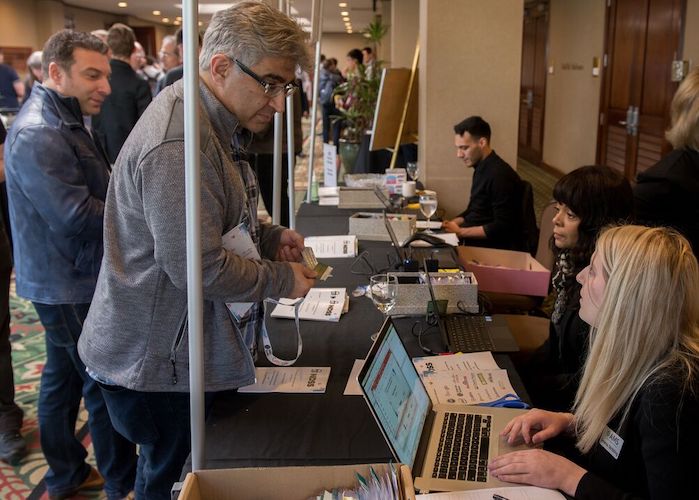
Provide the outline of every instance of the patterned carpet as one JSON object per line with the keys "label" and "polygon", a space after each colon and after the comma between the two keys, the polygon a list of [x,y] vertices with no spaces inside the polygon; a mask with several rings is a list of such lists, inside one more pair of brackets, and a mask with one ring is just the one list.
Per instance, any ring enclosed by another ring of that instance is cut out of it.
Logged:
{"label": "patterned carpet", "polygon": [[[0,462],[0,498],[4,500],[15,500],[26,499],[35,500],[48,498],[43,478],[48,467],[40,448],[37,413],[40,378],[45,359],[44,330],[31,303],[16,296],[13,281],[10,294],[11,322],[11,337],[16,395],[15,400],[25,413],[22,432],[30,453],[16,467]],[[77,435],[89,451],[88,462],[94,465],[94,457],[87,428],[87,412],[81,407],[76,428]],[[88,496],[77,496],[76,499],[96,499],[107,498],[103,493],[96,492]]]}

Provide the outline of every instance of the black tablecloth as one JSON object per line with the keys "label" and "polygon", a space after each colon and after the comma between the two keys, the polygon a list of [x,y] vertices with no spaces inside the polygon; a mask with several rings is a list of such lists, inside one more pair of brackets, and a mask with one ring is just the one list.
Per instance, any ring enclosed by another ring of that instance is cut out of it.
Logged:
{"label": "black tablecloth", "polygon": [[[370,336],[380,328],[383,318],[367,296],[352,297],[351,292],[359,285],[367,285],[371,271],[355,275],[350,269],[353,259],[323,259],[335,269],[332,277],[320,285],[324,287],[346,287],[350,295],[350,308],[338,323],[303,321],[301,325],[303,353],[297,362],[297,366],[332,366],[326,394],[239,394],[234,391],[217,394],[207,419],[205,468],[368,463],[386,461],[392,458],[388,448],[362,397],[343,395],[354,361],[365,357],[371,345]],[[318,207],[309,207],[301,211],[297,219],[297,228],[306,235],[347,234],[347,217],[337,213],[321,216],[314,212]],[[282,358],[293,358],[296,354],[294,321],[268,318],[268,328],[275,355]],[[421,318],[402,318],[394,321],[411,357],[424,355],[411,331],[412,325]],[[381,263],[393,251],[387,243],[361,241],[360,250],[369,250],[371,260]],[[509,371],[512,385],[523,400],[528,401],[528,396],[507,355],[494,355],[498,364]],[[434,328],[421,339],[425,346],[440,351],[439,337]],[[261,352],[258,365],[265,366],[269,364]],[[354,266],[361,272],[362,266]]]}

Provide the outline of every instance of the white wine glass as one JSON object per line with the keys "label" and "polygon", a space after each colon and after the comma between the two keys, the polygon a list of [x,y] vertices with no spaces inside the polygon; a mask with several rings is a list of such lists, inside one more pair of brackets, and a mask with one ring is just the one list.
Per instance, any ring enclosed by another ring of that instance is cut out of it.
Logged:
{"label": "white wine glass", "polygon": [[[371,277],[370,280],[369,292],[374,303],[378,310],[384,315],[384,319],[396,304],[396,299],[398,283],[397,275],[387,274],[378,274]],[[377,334],[371,336],[372,341],[376,339]]]}
{"label": "white wine glass", "polygon": [[428,192],[426,191],[419,195],[419,201],[420,209],[422,213],[427,219],[427,229],[423,232],[428,233],[434,233],[430,228],[430,220],[432,215],[436,212],[438,203],[437,196],[435,192]]}
{"label": "white wine glass", "polygon": [[419,173],[419,167],[417,162],[408,162],[406,165],[406,170],[407,174],[412,181],[416,181],[418,177]]}

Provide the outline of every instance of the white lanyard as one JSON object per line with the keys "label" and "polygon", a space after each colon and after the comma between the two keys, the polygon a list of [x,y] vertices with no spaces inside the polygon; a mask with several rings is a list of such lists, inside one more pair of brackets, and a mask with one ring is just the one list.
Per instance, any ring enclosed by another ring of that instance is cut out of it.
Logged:
{"label": "white lanyard", "polygon": [[263,301],[264,309],[264,315],[260,334],[265,354],[268,360],[273,364],[277,366],[291,366],[297,361],[302,353],[303,346],[300,331],[299,309],[303,302],[302,299],[294,304],[294,319],[296,327],[297,343],[297,356],[292,360],[283,360],[275,356],[274,355],[266,326],[267,308],[267,302],[277,305],[285,305],[276,300],[268,298]]}

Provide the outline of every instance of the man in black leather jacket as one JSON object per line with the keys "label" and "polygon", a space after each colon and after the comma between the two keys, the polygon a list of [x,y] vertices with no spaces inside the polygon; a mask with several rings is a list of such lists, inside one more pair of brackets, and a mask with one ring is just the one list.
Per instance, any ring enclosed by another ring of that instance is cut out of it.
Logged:
{"label": "man in black leather jacket", "polygon": [[[42,67],[46,80],[35,88],[13,124],[5,145],[6,172],[11,224],[13,233],[17,294],[32,301],[45,330],[46,361],[42,374],[38,410],[41,446],[49,466],[45,479],[50,498],[69,498],[81,490],[105,487],[108,498],[124,498],[133,489],[136,459],[135,448],[113,429],[99,386],[88,375],[77,353],[77,342],[92,299],[103,253],[102,237],[104,204],[109,180],[109,165],[104,152],[92,135],[88,117],[97,113],[110,90],[108,79],[110,71],[106,44],[89,34],[64,30],[52,35],[43,49]],[[105,479],[85,461],[87,452],[74,433],[81,396],[89,413],[89,426],[98,466]]]}

